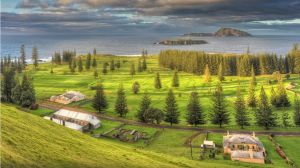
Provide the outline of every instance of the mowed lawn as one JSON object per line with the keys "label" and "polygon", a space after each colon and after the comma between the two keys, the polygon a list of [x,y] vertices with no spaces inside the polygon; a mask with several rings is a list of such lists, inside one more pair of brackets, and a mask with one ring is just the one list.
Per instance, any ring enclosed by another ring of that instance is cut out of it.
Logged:
{"label": "mowed lawn", "polygon": [[[152,100],[152,106],[163,109],[165,106],[165,99],[169,89],[173,89],[176,97],[180,114],[180,125],[187,125],[186,120],[186,108],[190,93],[194,90],[199,91],[202,108],[208,122],[203,127],[218,127],[211,124],[208,119],[211,107],[211,93],[213,92],[218,81],[215,75],[213,78],[213,82],[209,84],[204,83],[204,77],[183,72],[179,72],[180,87],[176,88],[172,88],[172,78],[174,71],[164,68],[159,67],[157,56],[152,56],[147,59],[148,67],[147,71],[141,72],[137,72],[138,61],[138,57],[112,57],[97,56],[99,78],[95,79],[93,75],[95,69],[91,68],[89,71],[85,70],[80,73],[76,72],[71,74],[67,64],[63,65],[54,65],[53,68],[54,73],[50,75],[51,63],[40,64],[39,70],[34,71],[30,66],[27,72],[33,76],[38,101],[48,100],[50,96],[61,94],[68,90],[73,90],[82,92],[91,100],[94,95],[94,91],[89,87],[101,81],[104,86],[107,99],[110,107],[104,112],[110,115],[117,116],[114,110],[114,105],[116,98],[116,93],[121,83],[125,87],[129,112],[125,118],[136,120],[136,115],[142,97],[144,93],[149,94]],[[235,122],[234,115],[234,104],[236,89],[240,82],[242,91],[246,99],[250,77],[225,76],[225,80],[222,84],[227,103],[227,109],[230,114],[230,122],[225,129],[239,129]],[[258,96],[261,85],[265,88],[268,94],[272,86],[276,87],[275,83],[271,85],[267,81],[273,77],[271,76],[257,76],[257,84],[256,90]],[[106,75],[102,74],[102,64],[107,61],[109,64],[112,59],[121,61],[121,68],[110,71],[108,65],[108,72]],[[281,124],[281,117],[283,110],[289,113],[291,126],[293,124],[292,120],[293,110],[293,106],[292,107],[279,109],[273,109],[278,117],[278,124]],[[79,106],[91,112],[95,112],[90,101],[88,102],[71,104],[70,106]],[[263,129],[255,126],[254,111],[250,109],[248,112],[251,119],[251,127],[247,127],[248,130],[254,130]],[[162,84],[162,89],[154,89],[154,80],[156,72],[159,72]],[[140,93],[136,95],[132,93],[132,84],[136,81],[141,85]],[[300,78],[296,75],[292,75],[289,80],[285,80],[285,85],[291,82],[300,83]],[[135,63],[136,71],[136,75],[130,76],[130,67],[132,62]],[[276,130],[287,130],[300,131],[296,126],[288,129],[277,127]],[[290,99],[293,104],[294,92],[287,91]],[[82,64],[85,65],[85,60]]]}

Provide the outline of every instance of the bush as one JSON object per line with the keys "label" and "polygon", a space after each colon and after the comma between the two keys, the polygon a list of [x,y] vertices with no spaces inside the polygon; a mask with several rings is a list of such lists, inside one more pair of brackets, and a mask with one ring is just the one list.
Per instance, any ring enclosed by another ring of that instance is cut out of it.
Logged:
{"label": "bush", "polygon": [[34,103],[30,106],[30,110],[37,110],[39,108],[39,104]]}
{"label": "bush", "polygon": [[228,154],[224,154],[223,157],[224,160],[231,160],[231,156]]}

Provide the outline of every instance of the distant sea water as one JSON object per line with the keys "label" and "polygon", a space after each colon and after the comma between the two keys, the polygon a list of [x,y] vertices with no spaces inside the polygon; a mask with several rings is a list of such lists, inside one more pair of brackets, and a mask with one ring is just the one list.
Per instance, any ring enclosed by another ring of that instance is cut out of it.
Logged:
{"label": "distant sea water", "polygon": [[20,46],[25,43],[27,58],[30,58],[32,47],[37,46],[40,58],[49,60],[55,51],[72,50],[76,50],[77,54],[85,54],[93,51],[93,48],[96,48],[98,53],[120,55],[140,55],[143,48],[147,50],[149,54],[158,54],[161,50],[170,49],[193,50],[217,53],[221,52],[230,53],[244,53],[249,46],[251,53],[270,52],[279,55],[286,55],[294,43],[300,43],[300,36],[268,36],[238,37],[227,37],[223,38],[213,37],[201,37],[193,38],[206,40],[209,44],[178,46],[169,46],[154,44],[154,43],[162,40],[180,38],[184,38],[174,34],[146,34],[141,35],[1,35],[1,57],[9,54],[12,57],[19,57],[20,53]]}

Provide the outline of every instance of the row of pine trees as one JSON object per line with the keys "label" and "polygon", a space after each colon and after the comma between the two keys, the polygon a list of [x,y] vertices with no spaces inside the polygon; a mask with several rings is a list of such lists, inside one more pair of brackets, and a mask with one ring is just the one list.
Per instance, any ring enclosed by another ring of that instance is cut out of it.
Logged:
{"label": "row of pine trees", "polygon": [[212,75],[218,75],[218,70],[222,66],[223,71],[225,76],[250,76],[252,68],[256,74],[264,75],[267,74],[271,74],[276,71],[280,72],[281,74],[294,73],[300,73],[300,49],[298,45],[299,44],[295,44],[289,53],[285,56],[278,56],[275,54],[266,53],[254,55],[248,51],[242,55],[218,54],[210,54],[203,52],[192,51],[172,50],[165,50],[160,52],[159,57],[159,65],[163,67],[196,74],[201,75],[205,73],[205,67],[208,67]]}

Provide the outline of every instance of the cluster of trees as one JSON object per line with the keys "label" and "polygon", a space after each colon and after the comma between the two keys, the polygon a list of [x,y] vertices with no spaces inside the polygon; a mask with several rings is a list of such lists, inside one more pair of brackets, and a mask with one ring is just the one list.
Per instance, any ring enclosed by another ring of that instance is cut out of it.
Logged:
{"label": "cluster of trees", "polygon": [[35,95],[35,91],[32,82],[32,81],[25,73],[20,84],[18,76],[12,68],[6,68],[2,74],[1,85],[1,101],[9,103],[13,103],[19,105],[23,107],[29,107],[34,104],[35,104],[36,100]]}
{"label": "cluster of trees", "polygon": [[[32,79],[31,79],[24,73],[21,84],[19,81],[18,74],[19,73],[20,73],[26,68],[27,64],[26,59],[25,47],[26,46],[22,45],[20,51],[20,57],[13,60],[11,60],[10,56],[2,58],[1,59],[1,101],[9,103],[13,103],[25,107],[29,107],[34,104],[36,100],[35,95],[35,91],[32,83]],[[34,68],[38,68],[38,55],[37,48],[33,46],[32,53],[32,61]]]}
{"label": "cluster of trees", "polygon": [[52,57],[52,62],[57,64],[59,65],[63,63],[68,63],[72,62],[72,61],[76,56],[76,51],[64,50],[62,53],[62,54],[59,52],[55,52],[53,56]]}
{"label": "cluster of trees", "polygon": [[160,52],[159,57],[159,64],[164,67],[197,74],[201,75],[205,73],[207,66],[212,75],[218,75],[220,69],[222,70],[222,74],[226,76],[251,76],[252,68],[255,74],[271,74],[276,71],[278,71],[282,74],[291,73],[300,73],[300,49],[296,43],[289,53],[285,57],[267,53],[255,55],[252,55],[248,52],[242,55],[216,54],[210,54],[203,52],[190,51],[172,50],[165,50]]}
{"label": "cluster of trees", "polygon": [[[147,50],[143,50],[142,53],[141,59],[140,57],[138,60],[138,65],[137,70],[138,72],[142,72],[147,70],[147,54],[148,56]],[[133,74],[134,75],[136,74],[136,70],[134,62],[131,63],[130,72],[130,74],[133,78]]]}

